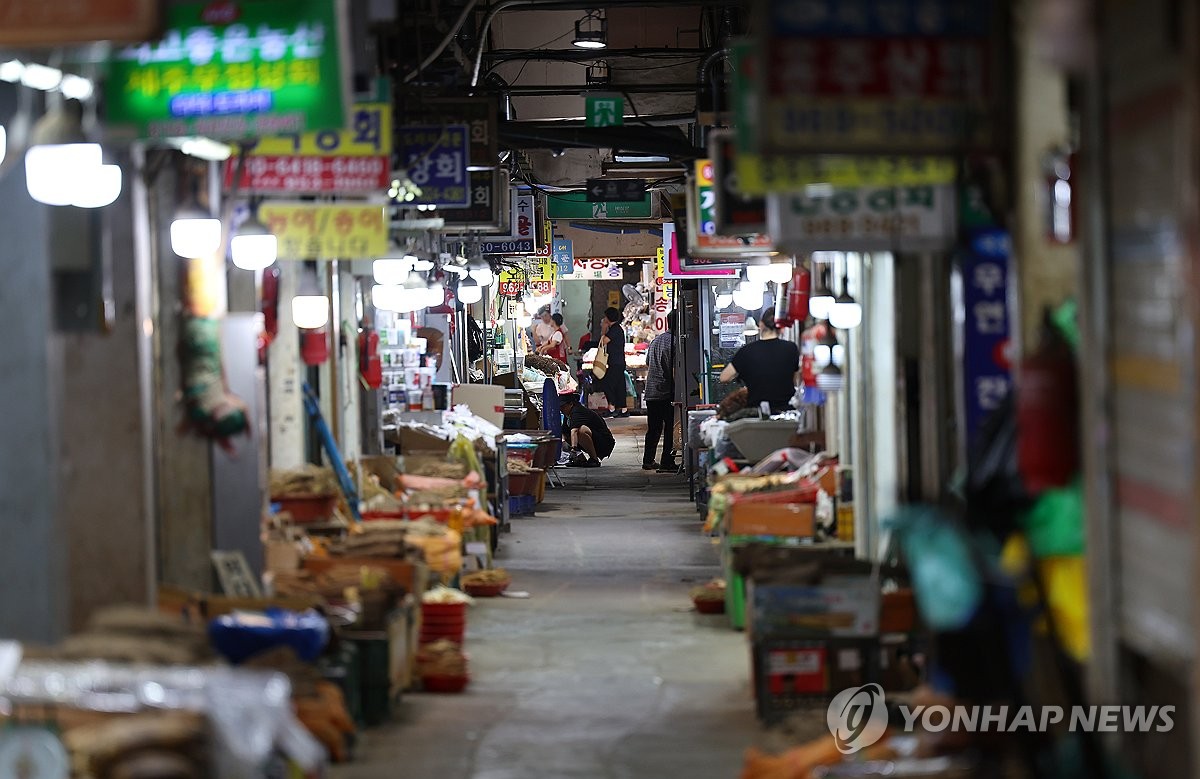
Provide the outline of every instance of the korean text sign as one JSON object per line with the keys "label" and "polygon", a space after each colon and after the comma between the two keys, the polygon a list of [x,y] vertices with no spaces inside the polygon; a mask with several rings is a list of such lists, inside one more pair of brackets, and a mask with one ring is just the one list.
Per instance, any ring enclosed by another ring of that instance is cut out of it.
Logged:
{"label": "korean text sign", "polygon": [[116,133],[153,139],[194,135],[228,139],[343,128],[345,117],[339,50],[339,21],[336,0],[295,0],[285,3],[266,0],[248,0],[238,3],[188,2],[166,6],[166,35],[161,41],[119,48],[110,60],[106,97],[107,121]]}
{"label": "korean text sign", "polygon": [[517,296],[527,291],[541,295],[552,294],[555,290],[557,275],[557,266],[551,257],[538,257],[530,259],[519,267],[503,269],[500,277],[499,292],[502,296]]}
{"label": "korean text sign", "polygon": [[[390,181],[391,111],[387,104],[364,104],[353,107],[349,128],[263,138],[253,145],[243,165],[239,188],[245,191],[271,193],[360,193],[385,189]],[[237,158],[226,161],[225,178],[227,187],[232,183],[238,164]]]}
{"label": "korean text sign", "polygon": [[386,254],[388,250],[388,228],[384,207],[378,205],[265,202],[260,207],[260,218],[278,238],[280,260],[367,258]]}
{"label": "korean text sign", "polygon": [[472,203],[467,170],[469,155],[469,127],[465,124],[442,125],[414,125],[402,127],[400,131],[401,157],[408,171],[408,178],[422,190],[415,203],[439,206],[466,207]]}
{"label": "korean text sign", "polygon": [[1007,352],[1009,344],[1010,324],[1007,306],[1010,248],[1010,239],[1007,231],[989,228],[977,231],[970,239],[970,251],[965,255],[962,266],[965,313],[963,345],[963,384],[968,445],[972,442],[987,417],[998,408],[1010,390],[1011,376]]}

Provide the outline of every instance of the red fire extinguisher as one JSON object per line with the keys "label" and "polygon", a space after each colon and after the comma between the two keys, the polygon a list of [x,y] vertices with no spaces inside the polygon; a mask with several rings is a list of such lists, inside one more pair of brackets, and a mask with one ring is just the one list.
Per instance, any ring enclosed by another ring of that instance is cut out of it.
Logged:
{"label": "red fire extinguisher", "polygon": [[1018,431],[1018,467],[1027,490],[1032,495],[1048,489],[1067,485],[1078,471],[1080,461],[1077,376],[1074,356],[1069,344],[1053,325],[1047,312],[1040,344],[1037,351],[1022,360],[1019,368],[1016,405]]}
{"label": "red fire extinguisher", "polygon": [[303,362],[309,366],[315,366],[324,363],[328,357],[328,335],[325,328],[317,329],[303,329],[301,337],[301,354]]}
{"label": "red fire extinguisher", "polygon": [[775,320],[783,326],[788,326],[797,322],[802,322],[806,319],[808,312],[808,304],[811,287],[811,275],[807,268],[797,267],[794,271],[786,291],[785,303],[783,307],[783,320],[778,315]]}
{"label": "red fire extinguisher", "polygon": [[263,314],[263,329],[258,338],[258,348],[260,363],[265,363],[268,348],[278,333],[278,315],[280,270],[277,265],[268,268],[263,271],[260,298],[261,310]]}
{"label": "red fire extinguisher", "polygon": [[373,328],[364,327],[358,338],[359,359],[360,373],[365,384],[371,389],[378,389],[382,384],[382,364],[379,354],[379,335]]}

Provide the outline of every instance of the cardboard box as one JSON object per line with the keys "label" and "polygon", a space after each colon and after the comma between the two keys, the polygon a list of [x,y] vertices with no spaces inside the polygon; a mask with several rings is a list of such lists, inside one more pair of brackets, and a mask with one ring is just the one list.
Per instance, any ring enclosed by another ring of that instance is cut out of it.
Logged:
{"label": "cardboard box", "polygon": [[451,442],[425,432],[415,428],[399,427],[391,439],[397,446],[397,450],[402,453],[421,452],[435,453],[444,455],[450,450]]}
{"label": "cardboard box", "polygon": [[847,576],[828,576],[817,586],[783,585],[766,585],[751,580],[747,599],[750,606],[750,631],[755,639],[781,637],[811,637],[866,638],[878,635],[880,627],[880,594],[877,581],[869,577]]}
{"label": "cardboard box", "polygon": [[810,537],[814,534],[815,518],[815,504],[807,503],[783,503],[735,502],[730,509],[729,533],[735,535]]}

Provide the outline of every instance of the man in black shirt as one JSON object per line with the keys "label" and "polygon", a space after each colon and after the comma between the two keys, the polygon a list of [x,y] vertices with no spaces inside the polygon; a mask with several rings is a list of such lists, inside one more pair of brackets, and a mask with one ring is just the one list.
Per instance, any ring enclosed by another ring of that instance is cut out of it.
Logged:
{"label": "man in black shirt", "polygon": [[741,348],[721,373],[720,382],[727,383],[739,378],[744,382],[748,390],[747,408],[758,409],[762,402],[767,402],[772,412],[777,413],[788,409],[790,401],[795,393],[800,363],[800,352],[796,345],[779,337],[779,331],[774,319],[774,308],[768,308],[761,315],[759,325],[759,340]]}
{"label": "man in black shirt", "polygon": [[601,465],[600,460],[609,457],[615,448],[615,439],[602,418],[595,412],[579,403],[576,394],[560,395],[560,406],[564,415],[563,436],[575,453],[566,465],[574,467],[597,467]]}

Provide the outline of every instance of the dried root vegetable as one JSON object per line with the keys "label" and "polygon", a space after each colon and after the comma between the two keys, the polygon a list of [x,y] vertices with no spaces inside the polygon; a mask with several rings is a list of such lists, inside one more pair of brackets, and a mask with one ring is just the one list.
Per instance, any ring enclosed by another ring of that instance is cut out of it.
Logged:
{"label": "dried root vegetable", "polygon": [[461,579],[463,585],[474,585],[489,586],[493,585],[506,584],[511,582],[511,578],[506,570],[502,568],[483,570],[463,575]]}
{"label": "dried root vegetable", "polygon": [[457,643],[443,639],[422,646],[416,656],[417,671],[419,676],[463,676],[467,675],[468,659]]}
{"label": "dried root vegetable", "polygon": [[269,477],[270,496],[274,498],[297,498],[326,497],[341,493],[336,477],[331,469],[310,464],[307,464],[299,468],[291,469],[271,469]]}

